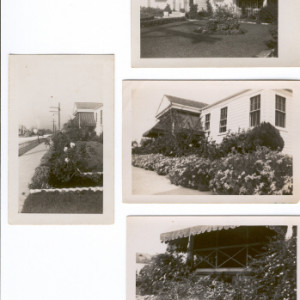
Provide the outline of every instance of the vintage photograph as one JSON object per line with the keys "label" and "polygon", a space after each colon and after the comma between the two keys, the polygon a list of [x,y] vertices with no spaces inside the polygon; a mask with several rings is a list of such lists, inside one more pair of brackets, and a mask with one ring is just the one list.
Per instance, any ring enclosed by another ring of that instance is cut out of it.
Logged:
{"label": "vintage photograph", "polygon": [[[286,50],[287,42],[291,43],[299,49],[298,41],[285,37],[286,24],[291,24],[288,16],[293,16],[291,7],[285,8],[276,0],[133,0],[133,38],[133,66],[162,67],[191,67],[196,61],[196,66],[214,66],[218,67],[224,64],[228,66],[239,65],[251,66],[257,58],[261,67],[264,62],[269,66],[283,62],[292,64]],[[216,64],[204,59],[222,58],[223,60],[216,60]],[[236,58],[236,61],[229,60],[225,62],[224,58]],[[194,59],[192,64],[188,63],[188,59]],[[290,3],[295,9],[296,3]],[[169,59],[171,63],[162,60]],[[295,51],[295,57],[299,58]]]}
{"label": "vintage photograph", "polygon": [[[291,196],[295,194],[294,185],[293,151],[295,146],[294,131],[295,89],[299,89],[299,84],[283,83],[263,83],[211,82],[152,81],[148,82],[124,83],[124,88],[129,87],[124,100],[131,123],[131,127],[124,130],[127,142],[125,147],[130,158],[128,160],[131,165],[131,195],[186,195],[190,196],[235,195],[264,195]],[[129,138],[131,145],[127,145]]]}
{"label": "vintage photograph", "polygon": [[229,300],[262,299],[284,299],[297,300],[297,232],[299,221],[298,217],[234,217],[127,217],[127,300],[134,300],[169,300],[225,299]]}
{"label": "vintage photograph", "polygon": [[[110,191],[112,184],[104,185],[107,170],[112,171],[104,167],[105,159],[112,166],[111,158],[105,156],[105,146],[112,152],[113,146],[110,140],[106,140],[105,136],[113,135],[113,129],[105,124],[104,119],[113,118],[113,98],[107,98],[108,92],[112,93],[113,80],[112,73],[112,57],[107,56],[63,55],[11,55],[10,60],[10,95],[11,147],[18,149],[10,154],[10,164],[15,164],[17,170],[12,169],[10,173],[10,182],[18,192],[17,197],[17,214],[82,214],[105,215],[104,205],[106,192],[110,202],[114,202]],[[106,65],[110,65],[111,71],[111,76],[104,80]],[[108,80],[112,81],[106,86]]]}

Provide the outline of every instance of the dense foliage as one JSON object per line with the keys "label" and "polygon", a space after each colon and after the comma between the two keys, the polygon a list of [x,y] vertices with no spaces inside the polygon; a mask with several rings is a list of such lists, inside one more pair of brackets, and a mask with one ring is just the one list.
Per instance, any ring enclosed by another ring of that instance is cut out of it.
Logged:
{"label": "dense foliage", "polygon": [[151,299],[160,300],[200,300],[204,299],[219,300],[259,300],[263,299],[274,300],[296,300],[296,284],[297,280],[296,276],[297,260],[296,262],[297,250],[297,228],[293,227],[294,235],[289,239],[285,240],[286,229],[280,225],[273,229],[278,231],[265,247],[265,251],[255,257],[253,257],[249,267],[251,273],[244,274],[242,273],[231,281],[231,277],[223,274],[213,274],[206,276],[202,276],[196,275],[193,268],[187,264],[184,256],[174,252],[168,252],[154,256],[150,262],[137,274],[136,283],[138,295],[151,295]]}
{"label": "dense foliage", "polygon": [[292,159],[291,157],[268,149],[263,147],[254,152],[245,154],[235,153],[231,153],[225,157],[215,161],[211,165],[210,174],[211,178],[209,186],[212,191],[219,194],[240,195],[251,195],[255,194],[266,195],[272,195],[279,194],[288,195],[292,194],[293,187],[292,180],[293,171],[292,168]]}
{"label": "dense foliage", "polygon": [[270,4],[266,6],[261,8],[259,12],[259,18],[261,22],[277,24],[278,22],[278,5],[276,4]]}
{"label": "dense foliage", "polygon": [[212,160],[194,155],[178,157],[168,157],[161,154],[133,155],[132,162],[134,166],[157,172],[160,175],[167,175],[171,183],[189,188],[205,191],[209,190],[219,194],[242,195],[249,195],[256,194],[269,195],[280,194],[289,195],[293,193],[293,179],[292,157],[263,147],[249,153],[243,153],[231,152],[226,156],[218,159]]}
{"label": "dense foliage", "polygon": [[[103,175],[95,172],[102,172],[103,168],[103,145],[98,141],[102,138],[97,136],[92,128],[85,128],[79,129],[74,120],[70,120],[64,127],[62,132],[58,132],[52,136],[51,143],[49,143],[50,150],[42,157],[40,166],[36,168],[35,173],[29,186],[32,189],[36,189],[54,187],[60,188],[64,187],[78,187],[101,186],[103,183]],[[82,174],[85,172],[91,172],[94,174]]]}

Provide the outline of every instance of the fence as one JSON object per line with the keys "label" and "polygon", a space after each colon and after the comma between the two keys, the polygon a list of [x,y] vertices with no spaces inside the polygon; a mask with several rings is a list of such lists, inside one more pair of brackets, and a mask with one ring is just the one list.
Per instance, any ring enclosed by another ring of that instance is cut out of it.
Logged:
{"label": "fence", "polygon": [[18,156],[21,156],[30,150],[34,148],[40,144],[40,143],[45,142],[46,138],[41,138],[31,141],[25,142],[21,144],[19,144],[19,151]]}

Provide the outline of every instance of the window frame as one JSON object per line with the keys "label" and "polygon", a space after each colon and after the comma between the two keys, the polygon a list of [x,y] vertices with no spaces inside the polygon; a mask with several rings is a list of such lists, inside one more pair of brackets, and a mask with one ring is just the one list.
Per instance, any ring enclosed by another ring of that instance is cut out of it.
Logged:
{"label": "window frame", "polygon": [[205,131],[210,131],[210,125],[211,113],[207,113],[206,115],[205,113]]}
{"label": "window frame", "polygon": [[[261,96],[260,94],[250,98],[250,106],[249,119],[250,127],[255,127],[261,124]],[[252,101],[254,100],[257,100],[256,104],[253,105]],[[256,120],[255,117],[252,116],[256,116]],[[255,120],[256,122],[253,121]]]}
{"label": "window frame", "polygon": [[[223,133],[222,134],[227,132],[227,124],[228,112],[228,108],[227,106],[220,109],[220,118],[219,129],[219,133]],[[222,116],[222,112],[226,112],[223,115],[223,119]],[[222,122],[225,122],[225,126],[224,123],[222,126]],[[225,118],[224,116],[225,114]],[[225,131],[224,129],[225,127]]]}
{"label": "window frame", "polygon": [[[275,96],[275,126],[278,127],[282,128],[286,128],[286,98],[277,94]],[[283,100],[283,105],[281,104],[278,105],[278,104],[280,100]],[[281,121],[283,121],[283,125],[282,127]],[[279,115],[282,118],[278,118]]]}

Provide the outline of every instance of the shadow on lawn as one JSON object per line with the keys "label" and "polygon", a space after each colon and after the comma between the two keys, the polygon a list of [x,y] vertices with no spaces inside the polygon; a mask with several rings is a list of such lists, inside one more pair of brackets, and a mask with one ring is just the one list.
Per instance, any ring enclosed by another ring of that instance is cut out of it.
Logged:
{"label": "shadow on lawn", "polygon": [[[209,35],[206,35],[192,32],[187,32],[180,30],[175,30],[173,29],[175,26],[173,26],[172,29],[167,28],[162,28],[160,27],[158,31],[154,32],[153,31],[145,34],[145,33],[142,34],[141,39],[147,40],[148,39],[152,40],[150,39],[156,38],[154,39],[163,38],[173,38],[175,37],[189,39],[191,44],[196,44],[204,42],[205,43],[213,44],[221,40],[222,38]],[[195,27],[195,24],[184,24],[186,27],[186,25],[190,27],[191,26]],[[194,30],[193,29],[193,28],[188,28],[188,31]],[[180,24],[176,26],[178,26],[183,25],[181,24]]]}
{"label": "shadow on lawn", "polygon": [[53,213],[60,214],[58,213],[75,214],[103,214],[103,192],[98,191],[98,192],[87,191],[75,192],[42,192],[34,194],[30,194],[25,201],[22,211],[22,213]]}

